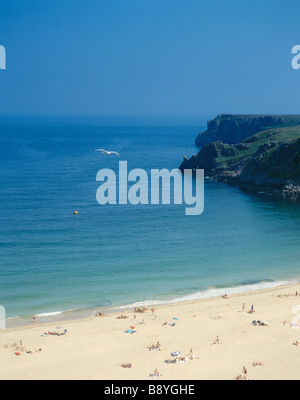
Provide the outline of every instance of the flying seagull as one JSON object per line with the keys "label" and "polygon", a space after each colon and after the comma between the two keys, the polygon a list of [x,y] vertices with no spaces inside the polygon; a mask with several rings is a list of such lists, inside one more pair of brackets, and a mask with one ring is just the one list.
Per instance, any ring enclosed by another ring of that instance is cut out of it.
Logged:
{"label": "flying seagull", "polygon": [[116,152],[112,151],[107,151],[103,149],[96,149],[93,151],[100,152],[101,152],[107,156],[110,156],[114,154],[120,157],[120,154]]}

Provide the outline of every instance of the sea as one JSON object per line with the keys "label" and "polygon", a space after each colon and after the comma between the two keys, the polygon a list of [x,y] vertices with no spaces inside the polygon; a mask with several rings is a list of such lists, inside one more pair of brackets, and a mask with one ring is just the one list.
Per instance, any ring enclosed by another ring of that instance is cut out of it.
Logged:
{"label": "sea", "polygon": [[[127,161],[129,170],[139,168],[149,172],[153,169],[177,169],[185,156],[190,157],[200,151],[195,145],[195,139],[199,131],[205,130],[206,121],[139,118],[98,118],[2,117],[0,122],[0,304],[5,307],[8,326],[31,323],[33,314],[44,322],[90,316],[96,311],[108,312],[127,309],[137,306],[154,306],[278,286],[299,280],[300,276],[300,206],[295,203],[276,200],[264,193],[256,194],[243,192],[238,188],[205,179],[205,207],[202,216],[185,216],[185,204],[179,205],[99,205],[96,196],[100,183],[96,181],[97,173],[103,168],[118,171],[120,160]],[[92,150],[99,148],[116,151],[122,156],[106,156]]]}

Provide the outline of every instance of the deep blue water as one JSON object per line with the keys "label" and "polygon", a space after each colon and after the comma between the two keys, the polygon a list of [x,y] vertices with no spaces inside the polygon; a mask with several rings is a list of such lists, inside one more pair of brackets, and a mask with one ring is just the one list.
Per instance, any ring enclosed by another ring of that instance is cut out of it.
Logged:
{"label": "deep blue water", "polygon": [[[112,307],[150,300],[168,300],[214,288],[299,278],[299,236],[300,208],[295,204],[274,201],[267,197],[247,194],[234,187],[205,181],[205,211],[202,216],[185,217],[184,206],[100,206],[96,200],[97,183],[96,174],[102,168],[118,169],[118,157],[105,157],[91,150],[100,147],[118,151],[128,163],[128,169],[177,168],[185,155],[190,156],[198,151],[193,143],[201,126],[170,126],[114,125],[113,121],[108,124],[95,121],[53,121],[24,119],[16,122],[0,120],[0,304],[5,306],[9,317],[97,307]],[[77,217],[72,214],[76,209],[79,213]]]}

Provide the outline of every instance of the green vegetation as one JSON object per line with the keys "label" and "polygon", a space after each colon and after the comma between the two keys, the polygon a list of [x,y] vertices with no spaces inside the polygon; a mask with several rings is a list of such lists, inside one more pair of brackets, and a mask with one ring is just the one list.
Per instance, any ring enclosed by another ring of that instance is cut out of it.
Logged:
{"label": "green vegetation", "polygon": [[[198,137],[198,144],[204,143],[199,153],[189,159],[185,158],[180,167],[181,172],[191,168],[194,172],[198,169],[204,169],[206,176],[217,181],[240,186],[245,189],[267,192],[275,197],[300,201],[300,116],[244,116],[222,115],[208,123],[208,131]],[[209,143],[205,145],[205,141],[210,139]]]}
{"label": "green vegetation", "polygon": [[[254,156],[258,153],[260,149],[264,149],[263,146],[269,144],[273,146],[263,152],[266,159],[270,159],[278,147],[284,142],[286,143],[295,141],[300,139],[300,126],[295,127],[289,127],[275,128],[258,133],[247,139],[238,145],[226,145],[219,142],[215,143],[217,151],[219,155],[216,159],[217,164],[224,164],[227,166],[231,166],[242,160],[246,161]],[[227,155],[231,151],[232,155]]]}
{"label": "green vegetation", "polygon": [[228,114],[226,115],[222,114],[217,116],[214,120],[208,122],[207,130],[204,132],[199,134],[196,140],[196,145],[201,147],[212,142],[221,141],[224,143],[233,144],[241,143],[244,140],[260,132],[283,128],[286,127],[295,127],[300,126],[300,115],[240,115]]}

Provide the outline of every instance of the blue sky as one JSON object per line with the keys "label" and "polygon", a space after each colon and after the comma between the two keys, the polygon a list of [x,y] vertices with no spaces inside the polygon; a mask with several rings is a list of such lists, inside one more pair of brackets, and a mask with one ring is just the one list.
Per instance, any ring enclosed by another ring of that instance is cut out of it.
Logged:
{"label": "blue sky", "polygon": [[0,70],[0,115],[83,115],[160,116],[187,116],[210,115],[221,113],[300,113],[300,71],[291,69],[292,47],[300,43],[300,0],[226,0],[10,0],[0,2],[0,45],[5,46],[7,54],[7,71]]}

